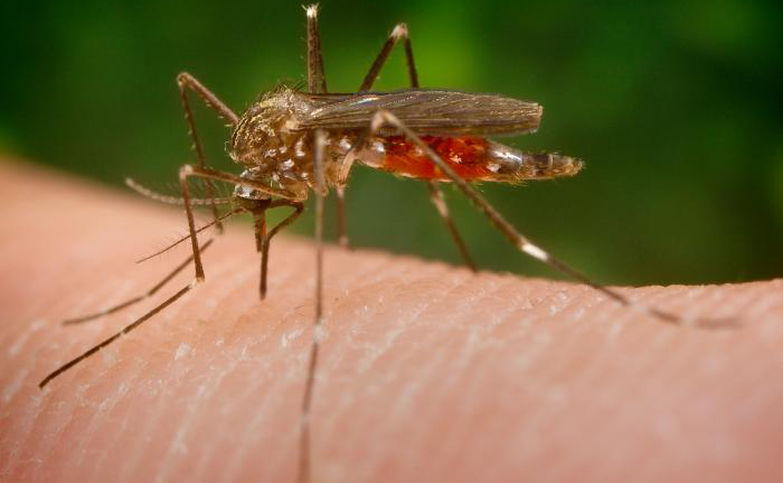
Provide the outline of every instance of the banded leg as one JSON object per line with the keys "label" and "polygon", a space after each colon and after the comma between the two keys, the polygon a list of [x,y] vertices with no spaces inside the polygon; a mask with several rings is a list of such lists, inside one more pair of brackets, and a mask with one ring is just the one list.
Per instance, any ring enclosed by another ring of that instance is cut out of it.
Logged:
{"label": "banded leg", "polygon": [[[407,24],[399,23],[393,29],[372,65],[361,86],[359,92],[367,91],[371,89],[380,71],[385,64],[392,50],[397,43],[402,40],[405,53],[410,84],[412,88],[419,88],[418,78]],[[476,268],[465,243],[450,215],[443,193],[437,181],[431,180],[429,184],[430,198],[439,214],[443,220],[466,265],[475,272]],[[341,239],[345,238],[347,243],[347,238],[344,233],[344,217],[342,213],[343,202],[338,191],[338,209],[343,228],[339,232]]]}
{"label": "banded leg", "polygon": [[281,206],[286,206],[294,208],[294,212],[289,215],[267,232],[265,218],[265,210],[258,215],[263,221],[263,223],[256,222],[256,233],[257,247],[261,254],[261,270],[259,286],[259,294],[261,299],[264,300],[267,290],[267,279],[269,255],[269,249],[272,238],[283,229],[291,224],[302,214],[304,207],[304,203],[285,200],[275,200],[270,204],[269,208]]}
{"label": "banded leg", "polygon": [[[640,304],[632,301],[618,291],[614,289],[601,285],[575,269],[549,254],[522,234],[512,225],[467,182],[461,177],[433,150],[402,122],[389,111],[379,111],[374,117],[371,124],[370,133],[376,133],[385,126],[390,126],[402,132],[407,139],[417,145],[442,172],[451,179],[460,190],[483,211],[495,227],[501,231],[511,243],[524,253],[585,284],[595,289],[624,306],[640,311],[667,323],[682,324],[689,322],[676,315]],[[718,325],[726,325],[722,321],[718,321]],[[708,321],[707,325],[715,325]]]}
{"label": "banded leg", "polygon": [[268,195],[294,201],[296,200],[296,196],[290,192],[270,187],[261,182],[248,179],[244,179],[235,175],[207,168],[197,167],[190,165],[184,165],[180,168],[179,177],[188,224],[189,234],[193,250],[196,280],[200,282],[204,280],[204,273],[199,250],[190,193],[188,185],[188,178],[193,177],[205,179],[223,181],[237,185],[248,186]]}
{"label": "banded leg", "polygon": [[299,472],[297,481],[301,483],[310,481],[310,445],[311,436],[310,429],[310,417],[315,379],[318,365],[318,359],[323,317],[323,222],[325,186],[324,171],[324,155],[326,144],[326,135],[324,131],[318,129],[315,134],[314,158],[315,190],[315,234],[316,256],[315,315],[307,375],[301,410],[300,426]]}
{"label": "banded leg", "polygon": [[[193,142],[193,148],[196,152],[197,156],[198,165],[201,169],[206,167],[206,160],[202,145],[197,131],[193,114],[189,102],[188,93],[188,89],[196,93],[205,103],[209,107],[215,111],[223,119],[233,126],[238,122],[238,116],[229,108],[216,96],[199,82],[198,80],[185,71],[177,75],[177,84],[179,89],[180,97],[185,113],[185,117],[188,127],[189,133]],[[216,203],[211,203],[211,207],[215,221],[216,228],[218,233],[222,233],[222,225],[218,219],[218,214]],[[214,199],[214,193],[215,189],[211,180],[205,180],[205,186],[207,198]]]}
{"label": "banded leg", "polygon": [[394,28],[387,39],[358,90],[362,92],[370,90],[387,59],[391,51],[398,41],[402,39],[404,46],[407,66],[411,87],[415,88],[419,87],[418,78],[413,55],[412,48],[407,27],[405,23],[399,23]]}
{"label": "banded leg", "polygon": [[[64,364],[44,378],[38,385],[41,389],[55,378],[82,361],[96,353],[103,348],[111,344],[123,335],[128,333],[137,328],[143,323],[176,301],[195,286],[196,281],[194,280],[157,306],[118,332],[94,346],[77,357]],[[201,251],[206,250],[213,240],[210,239],[201,247]],[[162,281],[161,286],[177,273],[182,267],[178,267],[177,271]]]}
{"label": "banded leg", "polygon": [[[374,83],[381,69],[385,63],[391,51],[399,40],[403,39],[411,87],[418,87],[418,80],[411,45],[408,34],[407,26],[403,23],[399,23],[394,28],[378,54],[358,91],[362,92],[370,89]],[[338,234],[338,240],[340,245],[347,248],[349,247],[346,224],[344,189],[354,159],[351,151],[342,159],[340,167],[340,180],[335,191],[337,200]],[[457,244],[464,245],[461,241]],[[361,141],[357,145],[362,145]]]}
{"label": "banded leg", "polygon": [[439,214],[444,221],[465,263],[472,272],[477,272],[477,268],[471,257],[466,245],[450,215],[444,195],[437,181],[431,180],[427,182],[430,190],[430,199],[435,206]]}
{"label": "banded leg", "polygon": [[324,68],[318,24],[317,20],[318,8],[317,3],[312,5],[305,7],[307,22],[307,49],[308,87],[308,93],[326,93],[327,89]]}

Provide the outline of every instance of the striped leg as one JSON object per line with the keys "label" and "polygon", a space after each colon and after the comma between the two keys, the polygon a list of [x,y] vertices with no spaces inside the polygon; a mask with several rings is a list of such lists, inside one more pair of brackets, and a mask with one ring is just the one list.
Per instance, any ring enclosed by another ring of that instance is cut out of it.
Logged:
{"label": "striped leg", "polygon": [[460,190],[484,212],[494,226],[503,233],[509,241],[524,253],[585,284],[597,290],[612,299],[625,306],[654,317],[664,322],[680,325],[699,323],[698,325],[706,327],[720,327],[728,325],[732,325],[733,321],[719,320],[702,320],[698,321],[686,320],[679,316],[634,302],[618,291],[600,284],[551,255],[522,234],[512,225],[467,182],[461,177],[410,129],[389,111],[379,111],[374,117],[371,124],[370,133],[377,133],[382,127],[390,126],[399,130],[412,142],[417,145],[442,172],[451,179]]}
{"label": "striped leg", "polygon": [[[317,22],[318,8],[316,4],[305,7],[307,22],[307,56],[308,78],[308,92],[313,93],[326,93],[327,89],[321,45],[320,35]],[[337,221],[338,243],[345,248],[349,248],[349,241],[346,232],[346,228],[344,184],[337,186],[335,190],[337,209]],[[346,181],[347,179],[347,171],[350,170],[350,164],[346,169]]]}
{"label": "striped leg", "polygon": [[[142,294],[131,298],[123,302],[89,315],[68,319],[62,322],[63,325],[70,325],[82,323],[102,317],[119,311],[151,297],[167,284],[173,278],[193,261],[194,257],[191,255],[158,283]],[[174,247],[179,241],[161,250],[150,256],[146,257],[139,261],[145,261],[166,251]],[[240,210],[234,210],[218,218],[218,222],[223,220],[238,213]],[[207,225],[199,228],[197,233],[216,224],[215,220]],[[202,251],[211,244],[212,240],[209,240],[201,249]]]}
{"label": "striped leg", "polygon": [[317,19],[318,11],[318,4],[313,4],[305,7],[307,22],[307,57],[308,79],[308,93],[327,93],[326,81]]}
{"label": "striped leg", "polygon": [[449,210],[442,191],[437,181],[431,180],[428,183],[430,191],[430,198],[437,210],[439,214],[444,221],[465,263],[473,272],[477,271],[476,266],[471,257],[466,245],[450,215]]}
{"label": "striped leg", "polygon": [[[181,72],[177,77],[177,83],[183,108],[185,112],[185,117],[188,127],[189,133],[193,142],[193,148],[196,152],[197,156],[198,165],[201,169],[206,167],[206,158],[196,128],[194,117],[189,103],[188,90],[195,92],[205,103],[209,107],[215,111],[222,118],[233,126],[238,122],[238,116],[229,108],[225,104],[194,77],[186,72]],[[218,233],[222,233],[222,226],[219,220],[216,203],[212,202],[211,205],[216,226]],[[214,183],[210,180],[204,180],[206,190],[207,198],[214,199]]]}
{"label": "striped leg", "polygon": [[299,472],[297,481],[301,483],[310,481],[311,463],[311,439],[310,420],[315,380],[318,366],[318,359],[323,318],[323,223],[325,184],[324,173],[324,156],[326,144],[326,133],[319,129],[315,134],[314,158],[315,186],[315,234],[316,256],[315,309],[315,314],[308,368],[301,410],[300,422]]}
{"label": "striped leg", "polygon": [[[392,50],[397,43],[402,41],[405,53],[410,84],[412,88],[419,88],[419,83],[408,29],[406,24],[400,23],[394,27],[379,53],[360,87],[359,92],[367,91],[371,89]],[[475,272],[476,268],[465,243],[450,215],[443,193],[437,181],[432,180],[428,182],[430,194],[430,198],[439,214],[443,220],[466,265]],[[342,211],[344,203],[341,190],[338,190],[338,207],[340,224],[338,226],[341,243],[347,245],[347,238],[344,227],[344,218]],[[344,177],[347,181],[347,172]]]}
{"label": "striped leg", "polygon": [[194,218],[188,179],[194,177],[210,180],[224,181],[236,185],[248,186],[266,194],[270,196],[278,197],[287,200],[295,200],[295,196],[287,191],[273,188],[261,182],[242,178],[235,175],[207,168],[196,167],[191,165],[183,165],[180,169],[179,178],[188,224],[190,238],[192,246],[194,260],[196,280],[199,282],[203,281],[205,277],[200,255]]}
{"label": "striped leg", "polygon": [[[44,378],[38,385],[41,389],[55,378],[112,343],[118,339],[123,335],[128,333],[137,328],[143,323],[176,301],[195,286],[196,279],[157,306],[118,332],[94,346],[77,357],[64,364]],[[187,264],[191,261],[189,260],[179,267],[159,284],[153,289],[153,293],[167,282]],[[209,240],[201,247],[201,251],[206,250],[213,240]]]}
{"label": "striped leg", "polygon": [[270,208],[281,206],[286,206],[294,208],[294,212],[289,215],[267,232],[266,227],[265,210],[261,213],[256,215],[256,233],[257,247],[261,254],[261,270],[259,288],[259,294],[262,301],[265,297],[267,292],[267,279],[269,256],[269,249],[271,240],[275,235],[295,221],[302,213],[304,209],[304,203],[286,200],[273,200],[269,207]]}

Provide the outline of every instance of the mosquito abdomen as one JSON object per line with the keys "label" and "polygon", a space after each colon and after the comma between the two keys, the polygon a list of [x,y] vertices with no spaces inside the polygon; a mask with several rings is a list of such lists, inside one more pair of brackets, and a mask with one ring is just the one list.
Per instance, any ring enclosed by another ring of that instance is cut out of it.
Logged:
{"label": "mosquito abdomen", "polygon": [[[479,137],[447,137],[425,136],[421,138],[463,179],[471,181],[516,182],[532,179],[545,179],[576,174],[584,164],[578,159],[553,153],[525,153],[499,143]],[[371,167],[403,176],[420,179],[448,181],[448,177],[435,166],[421,149],[401,136],[376,137],[357,155],[362,163]]]}

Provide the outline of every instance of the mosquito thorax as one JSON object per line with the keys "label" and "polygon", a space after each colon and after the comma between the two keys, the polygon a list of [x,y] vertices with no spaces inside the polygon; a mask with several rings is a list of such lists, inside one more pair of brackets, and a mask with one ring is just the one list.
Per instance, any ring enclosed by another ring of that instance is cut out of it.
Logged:
{"label": "mosquito thorax", "polygon": [[[241,176],[248,179],[262,180],[275,187],[288,190],[294,193],[302,193],[306,188],[310,177],[312,152],[312,134],[307,131],[297,130],[298,119],[314,108],[304,96],[288,87],[281,87],[264,95],[241,116],[235,127],[230,141],[229,154],[234,161],[246,167]],[[258,199],[265,196],[249,188],[238,186],[235,192],[236,196],[245,199]]]}
{"label": "mosquito thorax", "polygon": [[233,160],[248,167],[271,167],[280,163],[295,163],[299,160],[308,159],[312,153],[308,133],[298,130],[298,119],[314,108],[305,96],[289,88],[281,87],[264,95],[241,116],[233,131],[229,153]]}

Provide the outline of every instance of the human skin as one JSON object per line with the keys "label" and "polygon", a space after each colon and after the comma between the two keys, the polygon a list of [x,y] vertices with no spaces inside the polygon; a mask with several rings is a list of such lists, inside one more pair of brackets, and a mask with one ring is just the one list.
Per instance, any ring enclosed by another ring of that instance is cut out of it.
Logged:
{"label": "human skin", "polygon": [[[620,289],[632,299],[690,317],[737,317],[737,328],[716,330],[672,326],[629,310],[582,285],[485,272],[475,275],[463,268],[372,251],[326,248],[325,331],[312,415],[313,481],[783,481],[783,282],[778,280],[737,285]],[[39,389],[37,383],[55,368],[121,328],[193,280],[190,266],[154,297],[120,313],[76,326],[60,326],[62,319],[85,314],[144,292],[189,254],[186,246],[139,266],[132,261],[160,247],[161,237],[182,232],[185,221],[180,211],[22,164],[0,162],[0,190],[3,194],[0,253],[0,358],[0,481],[294,481],[297,465],[298,424],[313,317],[314,250],[311,242],[283,236],[273,242],[268,299],[258,301],[258,259],[249,225],[231,223],[204,256],[207,281],[132,333]]]}

